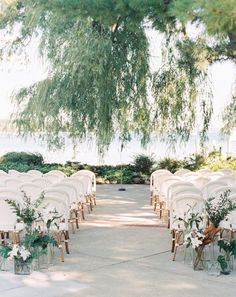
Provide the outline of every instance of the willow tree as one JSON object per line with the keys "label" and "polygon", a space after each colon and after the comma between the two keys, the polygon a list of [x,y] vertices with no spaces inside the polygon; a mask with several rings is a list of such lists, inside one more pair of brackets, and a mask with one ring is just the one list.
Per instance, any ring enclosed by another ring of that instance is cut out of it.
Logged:
{"label": "willow tree", "polygon": [[[124,141],[128,140],[135,134],[140,135],[143,143],[147,143],[152,132],[156,132],[172,141],[189,139],[190,132],[194,129],[198,111],[201,110],[202,120],[201,135],[203,140],[209,124],[212,111],[210,92],[207,85],[207,66],[224,57],[234,60],[235,53],[231,48],[235,49],[234,36],[229,40],[229,35],[218,36],[217,28],[214,32],[209,24],[215,22],[215,18],[208,23],[206,15],[211,15],[211,7],[202,0],[189,1],[185,0],[146,0],[70,0],[66,1],[56,0],[20,0],[3,1],[0,22],[4,32],[13,30],[16,38],[3,48],[2,53],[22,48],[36,36],[40,41],[40,51],[47,62],[48,78],[21,90],[16,96],[18,110],[13,119],[20,133],[29,133],[40,132],[55,144],[62,132],[68,132],[70,136],[82,139],[90,135],[95,136],[100,148],[107,146],[116,134]],[[164,47],[157,50],[162,53],[163,63],[159,70],[153,73],[150,69],[149,61],[150,57],[149,44],[145,30],[147,24],[165,35]],[[186,27],[189,21],[205,24],[205,36],[189,37]],[[228,18],[224,13],[227,9],[227,5],[223,5],[218,1],[213,1],[219,6],[223,7],[223,17]],[[232,24],[226,22],[223,27],[225,33]],[[182,12],[184,7],[188,11],[187,18]],[[235,19],[233,16],[233,24],[232,33],[235,26]],[[208,36],[212,34],[214,41]],[[228,0],[223,3],[235,2]]]}

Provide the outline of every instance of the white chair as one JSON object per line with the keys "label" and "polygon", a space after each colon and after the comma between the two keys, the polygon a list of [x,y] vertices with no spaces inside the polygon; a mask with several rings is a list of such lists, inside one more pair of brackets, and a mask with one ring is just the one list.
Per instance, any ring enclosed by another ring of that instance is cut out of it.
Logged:
{"label": "white chair", "polygon": [[29,174],[33,176],[33,178],[39,178],[43,176],[43,173],[38,170],[31,170],[27,171],[27,174]]}
{"label": "white chair", "polygon": [[197,177],[192,177],[187,180],[190,181],[193,185],[194,183],[194,186],[201,190],[202,190],[207,183],[211,181],[211,179],[210,178],[205,176],[206,177],[202,176],[195,176]]}
{"label": "white chair", "polygon": [[52,184],[55,183],[56,183],[62,180],[63,179],[65,178],[63,177],[62,179],[62,177],[56,174],[52,173],[49,172],[49,173],[44,174],[43,177],[44,179],[52,183]]}
{"label": "white chair", "polygon": [[70,177],[63,179],[63,182],[73,185],[76,189],[77,193],[77,197],[78,201],[85,203],[86,203],[86,190],[84,186],[84,183],[76,178],[70,178],[72,177],[68,178]]}
{"label": "white chair", "polygon": [[67,221],[66,221],[68,224],[68,220],[70,222],[72,229],[73,234],[74,232],[74,220],[70,220],[70,198],[68,192],[65,191],[65,190],[51,186],[53,187],[49,188],[48,188],[43,191],[44,193],[44,197],[57,197],[55,198],[59,200],[64,202],[63,203],[67,206],[66,207],[65,209]]}
{"label": "white chair", "polygon": [[169,209],[172,198],[173,196],[174,198],[175,193],[177,193],[181,190],[187,189],[190,190],[193,188],[194,188],[194,186],[191,182],[181,181],[176,181],[169,185],[167,193],[167,208]]}
{"label": "white chair", "polygon": [[158,177],[163,176],[169,175],[172,176],[172,173],[170,171],[163,169],[159,170],[157,170],[152,173],[150,177],[150,189],[151,197],[155,195],[156,194],[158,190],[157,189],[157,185]]}
{"label": "white chair", "polygon": [[33,176],[27,173],[21,173],[15,177],[22,182],[30,182],[33,178]]}
{"label": "white chair", "polygon": [[187,181],[191,179],[192,178],[194,178],[199,176],[201,175],[196,172],[188,172],[182,175],[182,179]]}
{"label": "white chair", "polygon": [[164,180],[167,176],[171,177],[174,175],[168,171],[155,171],[155,172],[151,174],[150,181],[150,206],[151,204],[154,208],[154,212],[156,208],[156,207],[159,202],[160,188],[163,179]]}
{"label": "white chair", "polygon": [[77,180],[81,182],[82,182],[83,186],[85,190],[86,199],[87,203],[89,203],[91,211],[96,204],[96,196],[94,195],[92,179],[91,176],[82,174],[79,174],[81,175],[72,176],[68,178],[70,179]]}
{"label": "white chair", "polygon": [[66,177],[67,177],[66,174],[59,170],[52,170],[47,173],[56,175],[62,179]]}
{"label": "white chair", "polygon": [[32,202],[38,199],[43,191],[43,188],[33,183],[23,183],[19,185],[19,189],[24,192],[27,196],[28,197],[30,197]]}
{"label": "white chair", "polygon": [[17,176],[21,173],[19,171],[11,169],[12,170],[8,170],[8,174],[12,176]]}
{"label": "white chair", "polygon": [[227,191],[229,190],[230,192],[229,191],[229,196],[232,195],[236,194],[236,186],[221,186],[217,188],[216,188],[210,192],[210,197],[215,197],[215,199],[217,199]]}
{"label": "white chair", "polygon": [[160,187],[160,191],[159,200],[165,202],[167,201],[168,191],[170,185],[181,181],[181,178],[178,176],[168,176],[162,179],[161,180]]}
{"label": "white chair", "polygon": [[196,173],[202,176],[208,176],[214,172],[212,170],[207,168],[202,168],[204,169],[200,169],[196,171]]}
{"label": "white chair", "polygon": [[13,211],[11,207],[5,200],[12,200],[19,204],[22,204],[22,194],[18,192],[13,191],[6,188],[0,188],[0,232],[1,244],[5,243],[7,234],[10,234],[10,238],[12,235],[11,241],[14,243],[19,243],[20,239],[19,236],[20,232],[24,229],[24,225],[22,223],[18,223],[17,221],[18,219],[15,212]]}
{"label": "white chair", "polygon": [[195,195],[203,197],[202,196],[202,192],[200,190],[193,186],[191,188],[187,186],[184,186],[180,187],[174,187],[176,188],[172,189],[171,196],[169,199],[169,205],[171,205],[172,201],[178,197],[183,196],[190,196]]}
{"label": "white chair", "polygon": [[39,186],[43,189],[47,188],[52,186],[54,184],[49,180],[45,178],[41,177],[39,178],[35,178],[31,180],[31,184],[32,183],[38,186]]}
{"label": "white chair", "polygon": [[172,231],[172,243],[173,261],[175,260],[178,247],[183,243],[183,239],[181,240],[185,230],[185,227],[182,221],[178,221],[178,218],[184,218],[184,217],[191,207],[194,213],[199,213],[200,215],[204,215],[205,211],[205,202],[201,195],[195,194],[185,194],[178,196],[172,200],[170,208],[170,228]]}
{"label": "white chair", "polygon": [[94,194],[95,198],[94,197],[95,201],[95,206],[96,204],[96,177],[94,173],[95,172],[93,172],[89,170],[80,170],[71,175],[72,178],[77,177],[75,176],[88,175],[92,180],[92,190]]}
{"label": "white chair", "polygon": [[65,182],[61,181],[61,182],[55,184],[51,187],[60,190],[61,190],[67,193],[69,197],[70,209],[70,218],[72,221],[74,214],[75,216],[75,221],[77,229],[79,228],[80,216],[80,211],[83,218],[84,219],[85,219],[84,212],[82,208],[80,207],[80,203],[78,200],[77,192],[77,188],[72,184],[69,184]]}
{"label": "white chair", "polygon": [[[44,198],[44,199],[39,208],[40,211],[45,213],[50,212],[55,209],[58,213],[62,215],[62,217],[61,218],[57,220],[57,227],[53,224],[50,229],[55,239],[60,250],[61,260],[63,263],[64,261],[64,251],[62,243],[63,244],[64,242],[66,254],[69,254],[69,229],[68,227],[69,211],[66,199],[62,199],[60,198],[64,195],[61,191],[53,190],[47,190],[49,191],[45,191]],[[65,196],[66,198],[66,193]]]}
{"label": "white chair", "polygon": [[192,172],[188,169],[182,168],[180,169],[179,169],[173,174],[177,176],[182,176],[187,173]]}
{"label": "white chair", "polygon": [[233,174],[231,175],[226,175],[218,178],[216,181],[225,182],[228,186],[232,186],[236,185],[236,179],[234,175]]}
{"label": "white chair", "polygon": [[12,177],[7,174],[0,173],[0,185],[1,187],[5,187],[5,180],[10,178]]}
{"label": "white chair", "polygon": [[203,188],[202,190],[203,196],[205,200],[208,199],[213,191],[218,188],[221,187],[227,186],[228,185],[224,182],[219,181],[215,180],[217,181],[211,181],[206,184]]}
{"label": "white chair", "polygon": [[220,172],[214,172],[208,175],[208,178],[209,176],[212,181],[219,179],[217,178],[220,178],[224,176],[224,173]]}
{"label": "white chair", "polygon": [[172,174],[169,170],[165,169],[158,169],[153,172],[151,173],[153,174],[157,174],[168,173]]}
{"label": "white chair", "polygon": [[223,169],[219,169],[218,172],[222,173],[227,176],[232,174],[235,172],[231,169],[229,168],[225,168]]}
{"label": "white chair", "polygon": [[21,185],[22,183],[23,182],[16,177],[12,178],[14,177],[10,178],[9,178],[4,181],[5,186],[10,189],[17,191],[19,190],[20,183]]}
{"label": "white chair", "polygon": [[66,178],[63,180],[64,182],[72,185],[76,187],[77,194],[77,198],[79,202],[80,207],[81,206],[83,218],[84,218],[84,206],[87,205],[88,211],[90,214],[90,205],[87,200],[86,193],[86,189],[84,183],[76,178],[73,178],[69,177],[71,178]]}

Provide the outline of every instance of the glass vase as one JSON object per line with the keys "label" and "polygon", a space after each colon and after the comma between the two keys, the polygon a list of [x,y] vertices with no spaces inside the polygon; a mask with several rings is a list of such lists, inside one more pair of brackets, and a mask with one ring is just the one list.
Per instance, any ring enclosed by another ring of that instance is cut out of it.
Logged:
{"label": "glass vase", "polygon": [[204,270],[205,268],[204,250],[204,246],[199,246],[192,250],[194,251],[193,256],[193,269],[197,271],[198,270]]}
{"label": "glass vase", "polygon": [[39,261],[39,268],[42,269],[48,269],[48,256],[46,250],[45,253],[44,252],[41,256],[40,254]]}
{"label": "glass vase", "polygon": [[192,247],[188,247],[184,246],[184,264],[188,266],[193,267],[194,253],[195,252],[193,248]]}
{"label": "glass vase", "polygon": [[55,246],[52,244],[48,244],[47,248],[48,264],[50,265],[54,265],[55,263]]}
{"label": "glass vase", "polygon": [[29,275],[31,272],[31,261],[27,260],[19,259],[14,259],[14,273],[17,275]]}
{"label": "glass vase", "polygon": [[219,276],[221,272],[220,265],[218,261],[216,260],[211,260],[207,261],[207,271],[208,275],[215,276]]}
{"label": "glass vase", "polygon": [[2,257],[0,257],[0,271],[8,271],[9,269],[9,262],[8,258]]}

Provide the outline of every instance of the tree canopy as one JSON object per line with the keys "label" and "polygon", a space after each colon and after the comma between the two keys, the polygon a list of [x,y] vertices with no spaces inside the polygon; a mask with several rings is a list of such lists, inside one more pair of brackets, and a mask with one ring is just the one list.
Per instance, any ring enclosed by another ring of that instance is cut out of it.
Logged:
{"label": "tree canopy", "polygon": [[[156,132],[171,141],[187,140],[199,117],[198,113],[202,116],[201,139],[205,137],[212,113],[211,94],[208,83],[207,72],[208,66],[217,61],[226,60],[236,61],[236,11],[235,0],[216,1],[194,0],[86,0],[20,0],[3,0],[0,15],[0,25],[5,34],[14,30],[15,38],[2,46],[1,53],[11,52],[25,47],[32,38],[39,38],[41,54],[47,59],[48,77],[27,88],[23,88],[16,96],[18,110],[13,119],[21,133],[40,132],[55,144],[59,140],[61,131],[68,132],[70,136],[82,139],[94,134],[101,149],[109,145],[115,134],[123,141],[128,141],[134,133],[140,136],[143,143],[147,143],[152,132]],[[157,54],[162,53],[162,65],[156,72],[151,71],[149,42],[146,31],[150,26],[164,35],[165,41]],[[226,109],[225,118],[235,118],[235,95],[230,107]],[[226,124],[225,131],[230,132],[234,122],[229,120]],[[191,35],[191,27],[196,29],[197,34]],[[232,103],[234,108],[232,113]]]}

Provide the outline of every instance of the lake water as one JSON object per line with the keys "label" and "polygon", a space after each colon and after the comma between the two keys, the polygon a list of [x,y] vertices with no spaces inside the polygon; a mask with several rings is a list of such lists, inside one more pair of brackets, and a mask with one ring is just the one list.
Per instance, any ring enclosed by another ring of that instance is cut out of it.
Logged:
{"label": "lake water", "polygon": [[[40,140],[36,137],[30,137],[25,140],[18,136],[12,133],[0,133],[0,156],[11,151],[37,152],[42,154],[45,161],[50,163],[54,162],[63,163],[67,161],[77,161],[83,163],[96,165],[101,164],[109,164],[113,165],[123,163],[131,163],[135,155],[142,153],[150,155],[150,154],[154,154],[155,158],[159,159],[167,156],[179,158],[183,158],[188,156],[191,154],[198,152],[199,148],[198,143],[198,138],[194,136],[191,137],[188,143],[184,144],[177,144],[174,152],[164,143],[154,138],[150,144],[145,148],[142,148],[139,141],[136,138],[126,145],[121,154],[121,144],[117,138],[112,143],[107,153],[105,153],[104,157],[99,156],[95,143],[91,141],[80,143],[74,148],[73,144],[69,138],[67,138],[65,148],[61,150],[55,150],[53,151],[48,149],[46,142]],[[222,139],[217,131],[213,133],[209,133],[209,140],[206,146],[208,151],[211,151],[215,146],[217,149],[222,146],[222,153],[226,155],[229,151],[232,155],[236,155],[236,132],[227,143],[227,139]]]}

